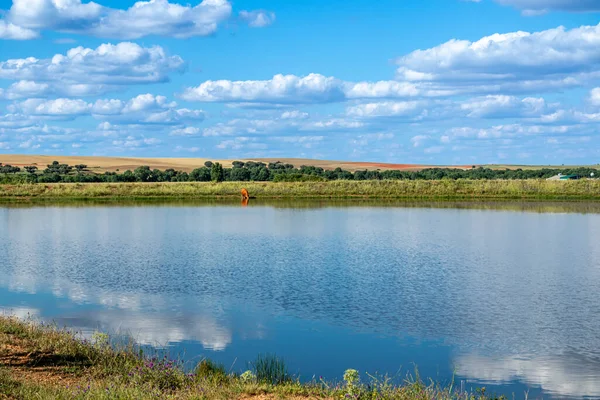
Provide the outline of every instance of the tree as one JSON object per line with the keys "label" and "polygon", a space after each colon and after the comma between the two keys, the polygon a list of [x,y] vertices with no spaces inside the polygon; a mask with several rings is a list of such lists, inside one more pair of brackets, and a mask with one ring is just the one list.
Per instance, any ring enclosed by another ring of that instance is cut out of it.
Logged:
{"label": "tree", "polygon": [[165,181],[164,175],[163,171],[157,170],[159,169],[154,169],[148,179],[149,182],[161,182]]}
{"label": "tree", "polygon": [[354,179],[354,175],[350,172],[345,170],[341,170],[338,174],[338,179],[343,180],[352,180]]}
{"label": "tree", "polygon": [[249,169],[255,168],[259,168],[266,167],[266,164],[259,162],[258,162],[249,161],[245,163],[245,167]]}
{"label": "tree", "polygon": [[275,161],[277,162],[272,162],[268,164],[268,168],[272,170],[281,170],[285,169],[285,165],[279,161]]}
{"label": "tree", "polygon": [[53,161],[52,164],[47,165],[47,169],[42,173],[47,174],[52,174],[65,175],[69,174],[72,170],[74,168],[66,164],[61,164],[57,161]]}
{"label": "tree", "polygon": [[20,172],[20,168],[8,164],[0,166],[0,173],[6,173],[4,174],[15,173]]}
{"label": "tree", "polygon": [[267,168],[263,167],[258,169],[257,180],[260,181],[268,181],[271,179],[271,175],[269,170]]}
{"label": "tree", "polygon": [[178,172],[177,175],[172,178],[172,181],[182,182],[186,182],[191,181],[187,172]]}
{"label": "tree", "polygon": [[178,173],[178,172],[171,168],[166,170],[165,170],[163,174],[163,180],[167,182],[174,181],[176,181],[176,179],[175,179]]}
{"label": "tree", "polygon": [[205,167],[210,168],[214,165],[213,164],[212,161],[207,161],[204,163]]}
{"label": "tree", "polygon": [[24,169],[25,169],[27,173],[31,174],[35,174],[36,173],[38,169],[37,166],[25,166]]}
{"label": "tree", "polygon": [[55,173],[44,173],[44,174],[37,177],[37,182],[40,183],[56,183],[61,181],[61,177],[59,174]]}
{"label": "tree", "polygon": [[211,173],[210,169],[206,167],[201,167],[203,168],[199,168],[195,169],[190,173],[189,178],[191,181],[206,182],[210,181],[211,179]]}
{"label": "tree", "polygon": [[80,173],[86,169],[87,169],[87,165],[83,164],[78,164],[80,165],[75,165],[75,169]]}
{"label": "tree", "polygon": [[248,169],[242,168],[233,168],[230,172],[229,180],[232,181],[249,181],[251,178],[251,173]]}
{"label": "tree", "polygon": [[116,173],[117,172],[105,172],[103,177],[103,181],[106,182],[118,182],[119,177],[118,176]]}
{"label": "tree", "polygon": [[233,168],[243,168],[245,164],[244,162],[238,161],[234,161],[232,162]]}
{"label": "tree", "polygon": [[212,164],[211,171],[211,180],[214,182],[222,182],[224,179],[224,172],[223,168],[221,164],[217,162],[217,163]]}
{"label": "tree", "polygon": [[128,170],[127,169],[124,173],[119,176],[118,175],[118,180],[122,182],[135,182],[136,180],[136,176],[132,171]]}
{"label": "tree", "polygon": [[152,174],[152,172],[148,166],[140,166],[133,171],[133,175],[135,176],[135,180],[139,182],[148,182]]}
{"label": "tree", "polygon": [[367,178],[367,171],[365,170],[363,171],[359,170],[354,172],[354,180],[366,180]]}

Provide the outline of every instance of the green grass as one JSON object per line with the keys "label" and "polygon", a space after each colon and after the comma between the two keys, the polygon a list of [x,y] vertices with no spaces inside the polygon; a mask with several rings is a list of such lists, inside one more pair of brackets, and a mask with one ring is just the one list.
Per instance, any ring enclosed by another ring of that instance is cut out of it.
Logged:
{"label": "green grass", "polygon": [[241,188],[247,188],[251,196],[258,199],[277,198],[330,198],[417,199],[551,199],[574,200],[579,199],[600,200],[600,180],[583,179],[575,181],[518,180],[450,180],[428,181],[424,180],[408,181],[341,181],[319,182],[263,182],[183,183],[97,183],[0,185],[0,199],[159,199],[239,198]]}
{"label": "green grass", "polygon": [[351,374],[353,379],[335,383],[314,380],[305,384],[289,376],[284,361],[274,356],[259,356],[254,364],[254,372],[247,372],[241,375],[226,372],[224,367],[207,360],[201,361],[192,373],[186,372],[181,361],[144,355],[132,343],[116,347],[109,345],[110,339],[106,334],[97,334],[92,342],[82,340],[72,333],[55,327],[7,317],[0,317],[0,360],[6,360],[11,357],[20,358],[20,363],[0,361],[0,398],[21,399],[190,399],[299,399],[303,398],[324,399],[386,399],[411,400],[415,399],[448,400],[474,400],[493,399],[480,391],[469,393],[460,393],[451,385],[443,386],[432,382],[426,383],[417,376],[407,375],[403,384],[395,385],[390,378],[371,376],[367,374],[358,377],[358,372]]}

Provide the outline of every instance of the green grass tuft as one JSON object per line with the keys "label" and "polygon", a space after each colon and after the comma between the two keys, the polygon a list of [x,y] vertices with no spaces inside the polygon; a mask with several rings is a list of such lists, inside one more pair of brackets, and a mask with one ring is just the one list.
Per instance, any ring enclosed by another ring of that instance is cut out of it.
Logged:
{"label": "green grass tuft", "polygon": [[275,385],[282,384],[291,381],[285,362],[283,359],[275,355],[268,354],[264,355],[259,354],[254,362],[251,363],[258,382],[267,383]]}

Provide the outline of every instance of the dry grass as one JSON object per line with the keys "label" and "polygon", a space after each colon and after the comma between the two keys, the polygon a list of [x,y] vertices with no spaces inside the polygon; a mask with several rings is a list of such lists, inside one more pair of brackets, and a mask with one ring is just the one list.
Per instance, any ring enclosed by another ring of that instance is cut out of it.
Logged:
{"label": "dry grass", "polygon": [[423,180],[411,181],[340,181],[318,182],[233,182],[213,183],[195,182],[173,183],[97,183],[0,185],[0,199],[6,200],[15,199],[126,199],[138,198],[142,199],[165,198],[217,198],[222,197],[239,198],[241,188],[247,188],[251,196],[259,199],[276,198],[363,198],[396,199],[553,199],[573,200],[580,199],[600,200],[600,180],[590,180],[585,179],[574,181],[516,180],[452,180],[430,181]]}

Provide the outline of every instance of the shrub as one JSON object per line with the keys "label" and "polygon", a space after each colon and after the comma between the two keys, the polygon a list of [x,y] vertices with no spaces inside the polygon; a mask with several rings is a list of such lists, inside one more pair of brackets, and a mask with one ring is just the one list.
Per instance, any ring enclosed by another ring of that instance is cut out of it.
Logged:
{"label": "shrub", "polygon": [[203,359],[197,366],[195,372],[196,376],[200,377],[213,379],[216,378],[220,380],[227,378],[227,374],[223,365],[222,364],[218,364],[208,359]]}

